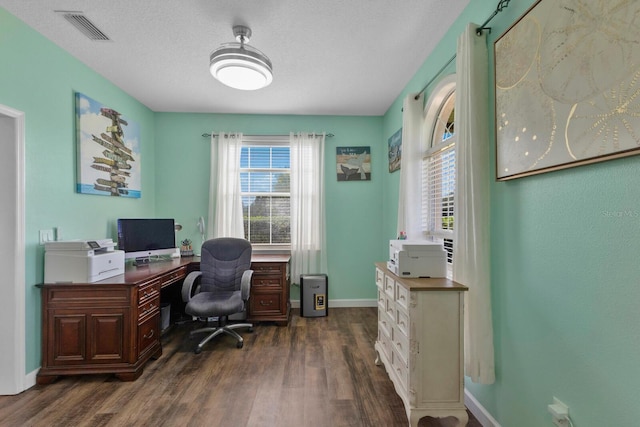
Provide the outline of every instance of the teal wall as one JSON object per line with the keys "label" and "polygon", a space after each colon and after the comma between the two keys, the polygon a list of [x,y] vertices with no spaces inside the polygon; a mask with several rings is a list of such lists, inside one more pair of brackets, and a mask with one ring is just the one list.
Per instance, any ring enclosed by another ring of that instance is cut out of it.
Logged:
{"label": "teal wall", "polygon": [[[249,134],[287,134],[291,131],[309,131],[333,133],[334,137],[325,139],[325,174],[329,291],[329,299],[376,299],[376,293],[373,285],[373,263],[383,258],[378,244],[381,231],[382,185],[385,174],[379,172],[387,160],[386,146],[381,141],[382,117],[287,116],[163,113],[156,113],[156,206],[158,215],[176,218],[184,227],[178,237],[201,241],[195,226],[198,216],[207,217],[210,153],[210,139],[200,135],[214,131],[239,131]],[[350,182],[338,182],[336,175],[336,149],[340,146],[371,146],[372,181]],[[294,287],[291,295],[294,300],[299,297],[298,288]]]}
{"label": "teal wall", "polygon": [[[154,115],[150,110],[123,92],[0,7],[0,103],[25,113],[26,139],[26,330],[26,371],[31,372],[40,366],[40,291],[34,285],[43,281],[43,247],[38,244],[39,230],[61,227],[65,239],[113,237],[114,220],[120,216],[148,216],[154,213],[155,188],[154,153]],[[138,121],[141,129],[142,198],[138,200],[75,194],[76,163],[74,94],[78,90]]]}
{"label": "teal wall", "polygon": [[[640,157],[636,156],[539,175],[491,185],[491,213],[492,298],[497,381],[492,385],[477,385],[466,379],[466,386],[502,426],[535,427],[553,425],[547,407],[554,395],[567,404],[575,427],[636,426],[640,417],[640,370],[637,365],[640,348],[640,335],[637,331],[640,320],[640,264],[637,259],[640,252],[640,173]],[[468,22],[481,23],[493,12],[496,2],[472,1],[385,116],[383,126],[384,141],[401,126],[400,104],[406,92],[418,91],[455,52],[456,39]],[[513,2],[491,22],[493,29],[488,38],[492,77],[493,73],[492,43],[534,2]],[[393,201],[397,201],[397,176],[388,176],[383,185],[385,239],[394,232],[397,215]],[[487,109],[493,113],[493,78],[488,83],[491,94]],[[492,146],[490,170],[495,170],[495,151]]]}
{"label": "teal wall", "polygon": [[[207,215],[209,144],[199,135],[212,130],[242,131],[248,133],[287,133],[291,131],[328,131],[337,136],[327,140],[326,161],[327,210],[330,297],[336,299],[375,298],[372,262],[386,258],[387,241],[395,235],[399,173],[388,174],[386,140],[402,126],[401,105],[405,94],[418,91],[455,52],[456,38],[468,21],[481,22],[493,12],[494,2],[472,1],[383,117],[271,116],[154,113],[0,8],[0,103],[26,112],[27,208],[26,219],[27,373],[40,365],[40,297],[34,285],[43,279],[43,250],[37,243],[38,229],[62,227],[66,238],[113,237],[113,221],[120,216],[172,216],[185,225],[183,235],[197,241],[195,218]],[[494,385],[465,384],[502,426],[534,427],[552,425],[546,407],[554,395],[568,404],[576,427],[633,426],[640,417],[640,375],[636,363],[640,349],[638,302],[640,298],[638,255],[640,247],[639,157],[630,157],[491,185],[492,230],[491,234],[492,292],[497,379]],[[81,92],[139,121],[142,137],[143,198],[137,200],[75,194],[74,91]],[[374,176],[370,182],[338,183],[335,179],[335,146],[371,145]],[[492,21],[489,45],[531,5],[532,0],[512,4]],[[486,107],[493,112],[493,97]]]}

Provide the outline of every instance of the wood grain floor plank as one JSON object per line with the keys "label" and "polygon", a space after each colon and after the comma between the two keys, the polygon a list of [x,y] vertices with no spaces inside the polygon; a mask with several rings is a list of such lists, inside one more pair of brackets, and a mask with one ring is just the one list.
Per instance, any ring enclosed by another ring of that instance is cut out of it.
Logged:
{"label": "wood grain floor plank", "polygon": [[[29,426],[52,426],[123,427],[127,426],[256,427],[368,427],[373,426],[404,427],[408,424],[404,407],[384,369],[374,364],[375,352],[373,345],[377,335],[377,308],[337,308],[329,310],[329,317],[303,318],[295,311],[288,326],[278,326],[268,323],[256,325],[254,333],[240,332],[246,340],[243,349],[237,349],[233,338],[224,335],[208,343],[199,355],[192,353],[200,337],[189,339],[189,331],[201,325],[188,323],[175,327],[162,338],[163,353],[160,358],[147,364],[140,378],[132,382],[123,382],[109,375],[78,376],[61,378],[52,384],[34,387],[16,396],[0,396],[0,427]],[[453,420],[423,418],[420,427],[449,427]],[[473,417],[467,427],[481,427]]]}

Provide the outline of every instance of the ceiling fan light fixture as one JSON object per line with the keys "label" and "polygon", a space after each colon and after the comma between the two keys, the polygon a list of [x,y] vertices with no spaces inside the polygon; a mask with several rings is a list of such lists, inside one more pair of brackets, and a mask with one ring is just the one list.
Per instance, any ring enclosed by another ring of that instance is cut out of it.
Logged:
{"label": "ceiling fan light fixture", "polygon": [[273,81],[272,65],[268,57],[258,50],[250,46],[245,45],[249,40],[251,33],[249,28],[241,26],[233,27],[234,34],[240,43],[230,43],[224,44],[210,54],[210,71],[214,78],[227,86],[237,89],[244,90],[256,90],[267,86]]}

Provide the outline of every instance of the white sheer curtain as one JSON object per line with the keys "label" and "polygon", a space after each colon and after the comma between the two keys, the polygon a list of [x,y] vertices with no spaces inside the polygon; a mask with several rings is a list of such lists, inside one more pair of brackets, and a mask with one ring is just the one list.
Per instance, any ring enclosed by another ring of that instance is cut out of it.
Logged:
{"label": "white sheer curtain", "polygon": [[421,207],[422,162],[421,131],[423,116],[423,95],[410,94],[404,99],[403,108],[402,149],[401,160],[397,228],[397,236],[402,231],[406,232],[408,239],[422,239],[421,210],[415,206]]}
{"label": "white sheer curtain", "polygon": [[456,147],[456,178],[453,279],[469,288],[466,296],[465,313],[465,372],[475,383],[492,384],[495,380],[490,281],[490,166],[489,155],[490,149],[488,123],[488,60],[485,36],[476,36],[476,25],[470,23],[458,39],[456,70],[457,77],[456,88],[455,122],[458,139]]}
{"label": "white sheer curtain", "polygon": [[291,283],[299,283],[300,274],[327,273],[325,226],[324,164],[324,152],[325,134],[290,133],[290,152],[291,166],[290,173],[291,227]]}
{"label": "white sheer curtain", "polygon": [[244,238],[243,216],[242,209],[240,179],[240,158],[243,133],[220,133],[216,136],[212,131],[211,146],[211,158],[210,191],[207,233],[207,238],[220,237],[235,237]]}

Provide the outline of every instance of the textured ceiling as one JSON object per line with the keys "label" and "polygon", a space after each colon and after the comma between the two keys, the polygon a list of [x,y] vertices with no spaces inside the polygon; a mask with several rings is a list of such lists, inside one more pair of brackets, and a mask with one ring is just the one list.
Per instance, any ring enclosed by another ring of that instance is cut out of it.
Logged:
{"label": "textured ceiling", "polygon": [[[152,0],[143,1],[121,0],[0,0],[0,5],[154,111],[161,112],[203,112],[322,115],[383,115],[470,0],[190,0],[186,1]],[[237,24],[249,26],[253,33],[250,44],[265,53],[273,63],[274,81],[268,88],[249,92],[235,90],[218,83],[208,72],[209,53],[221,44],[234,41],[232,26]],[[91,41],[59,15],[56,10],[81,11],[113,41]]]}

